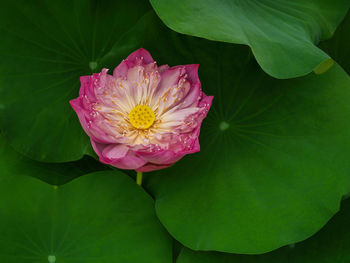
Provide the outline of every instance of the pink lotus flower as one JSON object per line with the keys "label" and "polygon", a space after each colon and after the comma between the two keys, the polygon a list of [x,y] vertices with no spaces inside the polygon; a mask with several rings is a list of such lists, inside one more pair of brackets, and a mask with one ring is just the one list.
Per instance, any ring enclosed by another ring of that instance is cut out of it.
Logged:
{"label": "pink lotus flower", "polygon": [[164,65],[159,67],[146,50],[140,49],[131,54],[116,67],[112,75],[107,74],[108,69],[103,69],[101,73],[96,73],[91,76],[82,76],[79,97],[70,101],[71,105],[76,112],[83,128],[90,138],[93,147],[102,162],[123,169],[133,169],[139,172],[153,171],[171,166],[185,155],[199,151],[200,147],[198,139],[201,123],[208,113],[213,97],[205,95],[201,90],[201,85],[198,75],[198,64],[171,67]]}

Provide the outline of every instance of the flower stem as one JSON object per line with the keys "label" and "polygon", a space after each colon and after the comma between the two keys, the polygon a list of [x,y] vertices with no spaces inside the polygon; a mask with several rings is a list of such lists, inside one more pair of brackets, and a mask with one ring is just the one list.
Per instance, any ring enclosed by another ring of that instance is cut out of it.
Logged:
{"label": "flower stem", "polygon": [[142,184],[142,178],[143,172],[137,172],[136,182],[140,187]]}

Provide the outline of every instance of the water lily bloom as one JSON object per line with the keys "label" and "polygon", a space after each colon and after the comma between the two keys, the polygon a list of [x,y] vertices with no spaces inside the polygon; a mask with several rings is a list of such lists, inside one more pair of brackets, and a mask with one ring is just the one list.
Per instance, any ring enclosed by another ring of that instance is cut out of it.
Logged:
{"label": "water lily bloom", "polygon": [[70,101],[71,105],[76,112],[83,128],[90,138],[93,147],[102,162],[123,169],[133,169],[139,172],[153,171],[171,166],[185,155],[199,151],[200,147],[198,139],[202,122],[210,109],[213,97],[205,95],[201,90],[201,85],[198,75],[198,64],[171,67],[164,65],[159,67],[148,52],[142,48],[131,54],[115,68],[112,75],[108,74],[108,69],[103,69],[101,73],[96,73],[91,76],[82,76],[79,97]]}

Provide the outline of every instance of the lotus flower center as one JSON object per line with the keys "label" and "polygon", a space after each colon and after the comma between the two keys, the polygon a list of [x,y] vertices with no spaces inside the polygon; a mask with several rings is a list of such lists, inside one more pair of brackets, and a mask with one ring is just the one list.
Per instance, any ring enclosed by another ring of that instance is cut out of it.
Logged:
{"label": "lotus flower center", "polygon": [[138,105],[131,110],[128,116],[130,122],[132,126],[138,129],[146,129],[148,128],[154,123],[155,119],[155,115],[151,108],[149,106],[145,105]]}

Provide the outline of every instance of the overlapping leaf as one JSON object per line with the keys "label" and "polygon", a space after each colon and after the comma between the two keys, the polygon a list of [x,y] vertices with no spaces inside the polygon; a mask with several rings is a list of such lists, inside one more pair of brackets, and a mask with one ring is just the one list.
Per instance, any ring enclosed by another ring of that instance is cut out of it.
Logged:
{"label": "overlapping leaf", "polygon": [[324,50],[347,71],[350,76],[350,50],[349,46],[350,40],[350,12],[348,12],[347,16],[337,29],[334,35],[330,40],[322,42],[320,46]]}
{"label": "overlapping leaf", "polygon": [[49,185],[27,176],[0,176],[0,261],[8,263],[58,262],[63,263],[136,263],[171,263],[171,241],[155,216],[152,199],[128,177],[119,172],[99,172],[83,176],[69,183],[59,187]]}
{"label": "overlapping leaf", "polygon": [[227,0],[223,1],[211,0],[151,0],[152,5],[157,13],[166,25],[177,32],[219,41],[249,45],[262,68],[269,74],[278,78],[290,78],[305,75],[315,69],[319,73],[326,71],[332,64],[330,57],[315,45],[321,40],[331,37],[336,27],[345,15],[350,3],[346,0],[325,0],[321,1],[313,0],[267,0],[263,1],[257,0],[250,1],[242,0]]}
{"label": "overlapping leaf", "polygon": [[99,66],[99,61],[121,35],[133,25],[143,13],[149,9],[147,2],[134,0],[129,1],[67,0],[59,1],[41,0],[34,3],[22,0],[2,2],[0,10],[0,127],[4,135],[13,147],[24,154],[39,161],[60,162],[79,160],[83,155],[92,152],[90,144],[69,104],[69,100],[77,96],[80,87],[79,76],[91,74]]}
{"label": "overlapping leaf", "polygon": [[267,254],[257,256],[235,255],[222,253],[204,252],[195,252],[188,249],[183,249],[176,263],[288,263],[345,263],[350,261],[350,228],[348,227],[350,219],[350,200],[345,200],[342,205],[342,209],[321,231],[311,238],[303,242],[288,246]]}
{"label": "overlapping leaf", "polygon": [[75,178],[85,174],[97,171],[108,170],[109,168],[95,160],[92,157],[86,156],[82,159],[78,161],[65,163],[45,163],[34,161],[16,152],[4,139],[0,134],[0,176],[10,176],[27,175],[38,178],[50,184],[56,185],[60,185],[68,182]]}

